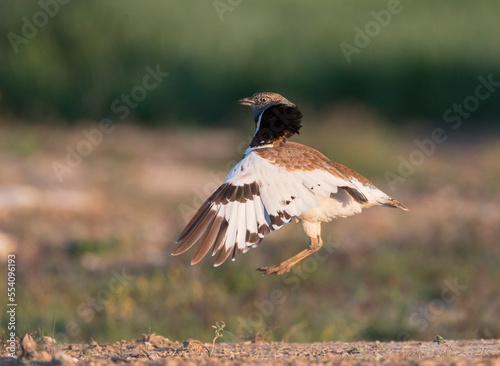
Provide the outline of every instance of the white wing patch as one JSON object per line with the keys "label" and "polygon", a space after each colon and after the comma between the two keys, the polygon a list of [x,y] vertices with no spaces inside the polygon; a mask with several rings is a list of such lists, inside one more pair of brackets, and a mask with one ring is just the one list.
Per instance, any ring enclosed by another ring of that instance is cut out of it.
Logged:
{"label": "white wing patch", "polygon": [[[361,200],[366,199],[360,188],[349,180],[338,177],[323,169],[289,171],[284,167],[271,163],[252,150],[233,168],[227,177],[226,182],[213,193],[193,217],[179,237],[177,249],[171,254],[177,255],[185,252],[201,239],[201,242],[191,264],[198,263],[212,248],[212,255],[216,256],[214,266],[221,265],[232,253],[233,261],[237,252],[244,252],[259,245],[264,236],[288,223],[294,218],[318,208],[323,202],[339,192],[339,188],[343,188],[342,192],[352,194],[351,190],[357,194]],[[361,208],[360,204],[349,198]]]}

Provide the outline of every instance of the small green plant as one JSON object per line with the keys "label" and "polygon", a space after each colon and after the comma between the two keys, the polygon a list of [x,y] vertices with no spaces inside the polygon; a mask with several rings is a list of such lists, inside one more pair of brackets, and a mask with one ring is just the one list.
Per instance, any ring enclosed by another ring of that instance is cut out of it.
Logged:
{"label": "small green plant", "polygon": [[360,354],[365,352],[365,349],[361,346],[355,346],[357,347],[353,347],[347,352],[350,354]]}
{"label": "small green plant", "polygon": [[224,321],[217,321],[215,325],[211,325],[214,330],[214,335],[215,333],[211,350],[207,350],[209,349],[205,347],[210,358],[213,353],[215,349],[215,344],[217,339],[223,337],[223,332],[226,325]]}
{"label": "small green plant", "polygon": [[81,352],[82,352],[83,355],[88,356],[90,352],[88,347],[84,347]]}
{"label": "small green plant", "polygon": [[438,345],[446,343],[446,341],[442,336],[438,335],[436,335],[436,338],[432,341],[438,343]]}

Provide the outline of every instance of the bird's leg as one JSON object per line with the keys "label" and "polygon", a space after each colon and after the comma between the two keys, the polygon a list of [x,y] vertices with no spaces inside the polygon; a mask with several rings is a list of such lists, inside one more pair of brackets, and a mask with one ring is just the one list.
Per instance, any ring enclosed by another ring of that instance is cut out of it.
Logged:
{"label": "bird's leg", "polygon": [[273,274],[281,275],[290,271],[291,267],[310,255],[317,251],[321,248],[323,243],[320,237],[319,236],[310,238],[310,243],[307,249],[304,250],[287,260],[283,262],[278,265],[274,265],[269,267],[263,267],[256,269],[266,275]]}

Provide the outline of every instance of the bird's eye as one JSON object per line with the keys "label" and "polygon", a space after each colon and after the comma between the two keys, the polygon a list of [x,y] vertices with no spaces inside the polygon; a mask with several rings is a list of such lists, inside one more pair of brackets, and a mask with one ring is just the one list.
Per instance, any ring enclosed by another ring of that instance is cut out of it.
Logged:
{"label": "bird's eye", "polygon": [[264,103],[268,102],[268,98],[266,97],[261,97],[259,101],[262,103]]}

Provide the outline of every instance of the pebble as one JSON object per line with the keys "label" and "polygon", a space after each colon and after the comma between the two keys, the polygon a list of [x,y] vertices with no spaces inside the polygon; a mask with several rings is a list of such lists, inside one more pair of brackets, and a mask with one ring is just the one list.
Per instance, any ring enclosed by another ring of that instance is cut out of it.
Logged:
{"label": "pebble", "polygon": [[63,352],[60,351],[56,353],[52,359],[52,362],[56,365],[66,366],[70,366],[75,365],[77,361],[79,360],[75,358],[70,356]]}
{"label": "pebble", "polygon": [[37,346],[32,337],[30,334],[25,334],[21,340],[20,343],[23,353],[24,356],[33,357],[37,355]]}

